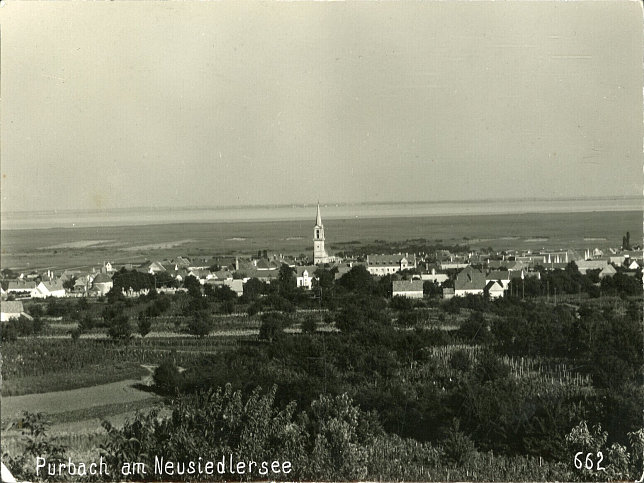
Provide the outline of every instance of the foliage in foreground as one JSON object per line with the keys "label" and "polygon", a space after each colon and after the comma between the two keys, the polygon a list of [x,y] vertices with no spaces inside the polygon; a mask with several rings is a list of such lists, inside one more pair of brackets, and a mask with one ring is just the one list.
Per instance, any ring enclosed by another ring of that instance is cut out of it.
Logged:
{"label": "foliage in foreground", "polygon": [[[585,421],[571,431],[566,440],[572,449],[582,451],[605,450],[607,472],[576,471],[572,462],[548,462],[536,457],[495,455],[491,452],[480,452],[466,435],[459,431],[458,421],[454,421],[448,434],[438,444],[423,443],[385,433],[373,413],[364,412],[345,394],[334,396],[322,395],[299,413],[294,402],[280,409],[275,403],[275,388],[263,394],[258,387],[247,397],[229,386],[179,397],[171,402],[172,415],[162,418],[157,411],[140,415],[119,430],[104,422],[108,435],[108,442],[101,448],[114,476],[126,461],[143,461],[147,468],[154,468],[154,455],[178,462],[196,461],[200,456],[205,460],[221,460],[222,455],[233,455],[234,461],[289,461],[293,469],[287,474],[271,474],[261,479],[330,481],[335,480],[454,480],[517,481],[558,480],[571,481],[628,479],[634,476],[641,462],[642,432],[632,434],[630,447],[606,446],[605,434],[598,427],[589,432]],[[194,479],[221,480],[240,479],[240,475],[216,473],[212,475],[173,475],[172,480]],[[165,479],[149,470],[143,479]],[[243,479],[258,479],[258,475],[247,475]]]}

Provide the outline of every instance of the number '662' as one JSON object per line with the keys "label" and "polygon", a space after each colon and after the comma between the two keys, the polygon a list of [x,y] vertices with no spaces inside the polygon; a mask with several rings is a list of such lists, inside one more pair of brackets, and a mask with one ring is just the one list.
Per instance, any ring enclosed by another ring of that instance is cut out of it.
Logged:
{"label": "number '662'", "polygon": [[582,462],[583,452],[579,452],[575,454],[574,458],[574,462],[575,468],[580,470],[584,468],[588,470],[605,471],[605,467],[602,467],[601,464],[603,460],[603,455],[601,451],[596,453],[597,460],[595,464],[594,457],[596,456],[592,453],[586,453],[584,462],[583,460]]}

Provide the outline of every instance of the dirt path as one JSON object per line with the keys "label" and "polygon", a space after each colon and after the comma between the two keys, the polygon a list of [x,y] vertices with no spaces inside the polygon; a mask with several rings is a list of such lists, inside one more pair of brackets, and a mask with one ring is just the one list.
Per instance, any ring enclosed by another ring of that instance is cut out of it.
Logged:
{"label": "dirt path", "polygon": [[[46,393],[4,397],[2,399],[2,419],[12,419],[20,415],[22,411],[51,413],[57,413],[90,408],[107,404],[124,403],[150,398],[150,393],[136,389],[133,385],[142,384],[141,380],[130,379],[122,381],[84,388]],[[143,383],[148,382],[147,376]]]}

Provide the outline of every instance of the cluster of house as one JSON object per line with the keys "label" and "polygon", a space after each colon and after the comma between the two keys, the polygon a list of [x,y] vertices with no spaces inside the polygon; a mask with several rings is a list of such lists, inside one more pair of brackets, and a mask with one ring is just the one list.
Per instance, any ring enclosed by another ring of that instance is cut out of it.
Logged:
{"label": "cluster of house", "polygon": [[[458,270],[454,279],[453,288],[443,288],[443,297],[448,298],[469,295],[487,295],[491,298],[503,297],[513,280],[523,280],[530,277],[540,279],[542,273],[537,268],[548,270],[564,270],[570,261],[574,261],[580,273],[586,274],[590,271],[597,271],[599,279],[614,276],[617,272],[616,266],[633,275],[644,266],[642,251],[619,251],[612,248],[607,254],[598,249],[587,249],[581,258],[573,251],[542,252],[534,253],[528,251],[506,255],[501,259],[489,259],[491,254],[485,253],[451,254],[443,249],[436,254],[436,264],[426,264],[427,273],[422,273],[409,280],[393,281],[392,286],[392,295],[414,298],[423,298],[423,285],[425,281],[432,281],[441,286],[450,277],[444,272]],[[397,272],[415,265],[415,257],[400,256],[396,259],[400,262],[400,269],[388,263],[384,271],[378,267],[368,271],[379,275]],[[373,258],[379,263],[390,256]],[[474,268],[473,265],[482,267],[482,269]]]}
{"label": "cluster of house", "polygon": [[[313,235],[313,265],[292,257],[264,252],[250,258],[182,257],[160,261],[149,261],[139,265],[126,264],[117,268],[111,262],[104,262],[100,270],[66,270],[57,276],[52,272],[23,274],[0,283],[2,299],[99,296],[107,294],[113,287],[112,277],[118,269],[134,270],[155,275],[160,282],[157,291],[171,293],[181,289],[173,288],[192,276],[202,285],[227,286],[238,295],[242,295],[244,283],[253,278],[269,283],[278,278],[281,266],[285,264],[294,269],[296,286],[308,290],[312,289],[316,270],[321,264],[336,271],[335,277],[340,278],[354,266],[362,264],[371,275],[380,277],[407,271],[409,280],[392,281],[392,295],[414,298],[423,297],[423,283],[430,280],[440,287],[450,278],[447,272],[455,273],[453,287],[443,288],[443,298],[473,294],[487,294],[491,299],[503,296],[513,280],[535,277],[540,278],[538,267],[548,270],[565,269],[569,261],[575,261],[580,272],[585,273],[591,270],[599,270],[599,278],[612,277],[618,266],[634,272],[642,267],[642,251],[610,249],[608,254],[598,249],[586,250],[582,256],[574,251],[511,251],[500,254],[481,251],[455,254],[443,249],[428,256],[405,253],[368,255],[364,260],[341,260],[325,250],[325,234],[318,203]],[[18,307],[9,305],[14,317]],[[130,290],[123,295],[140,295]],[[3,301],[3,318],[6,305]]]}

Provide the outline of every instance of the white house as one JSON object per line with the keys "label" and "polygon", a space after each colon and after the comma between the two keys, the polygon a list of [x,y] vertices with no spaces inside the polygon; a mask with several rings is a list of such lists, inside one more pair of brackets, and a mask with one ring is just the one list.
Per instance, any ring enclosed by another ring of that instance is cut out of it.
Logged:
{"label": "white house", "polygon": [[421,280],[425,281],[429,281],[437,283],[441,287],[443,283],[449,279],[448,275],[443,273],[437,273],[435,269],[436,268],[432,268],[431,273],[425,273],[421,274]]}
{"label": "white house", "polygon": [[606,277],[613,277],[617,272],[615,268],[611,265],[609,264],[604,267],[599,274],[599,279],[602,279]]}
{"label": "white house", "polygon": [[14,281],[9,281],[6,292],[8,294],[23,295],[29,295],[36,287],[36,283],[32,281],[16,280]]}
{"label": "white house", "polygon": [[235,292],[238,297],[242,295],[243,295],[243,281],[240,279],[231,279],[229,280],[225,280],[223,281],[223,285],[225,285],[229,287],[233,292]]}
{"label": "white house", "polygon": [[63,283],[60,279],[55,281],[43,281],[38,284],[31,292],[31,297],[34,298],[59,297],[65,297],[65,290],[63,286]]}
{"label": "white house", "polygon": [[296,274],[296,284],[297,288],[302,287],[308,290],[312,290],[312,283],[314,278],[314,274],[317,267],[315,266],[295,266]]}
{"label": "white house", "polygon": [[403,280],[401,281],[393,281],[392,286],[392,296],[400,296],[410,298],[423,298],[423,280]]}
{"label": "white house", "polygon": [[113,282],[111,277],[105,273],[100,273],[93,279],[92,283],[92,287],[96,289],[96,293],[99,295],[106,295],[113,287]]}
{"label": "white house", "polygon": [[625,263],[626,267],[630,270],[636,270],[640,268],[640,267],[639,263],[635,260],[632,260],[626,259]]}
{"label": "white house", "polygon": [[504,289],[502,290],[507,290],[509,286],[511,280],[511,276],[509,271],[502,271],[491,271],[486,275],[485,279],[487,284],[492,281],[500,283],[498,284]]}
{"label": "white house", "polygon": [[485,293],[489,296],[490,299],[494,299],[499,298],[504,296],[505,290],[501,284],[497,281],[489,281],[486,285],[485,289]]}
{"label": "white house", "polygon": [[370,274],[379,276],[386,275],[409,269],[415,269],[417,266],[416,258],[414,254],[410,255],[408,253],[404,254],[383,255],[367,255],[367,269]]}
{"label": "white house", "polygon": [[20,301],[3,301],[0,305],[1,306],[0,315],[0,321],[4,322],[8,321],[12,319],[18,319],[22,315],[28,316],[24,311],[23,303]]}

